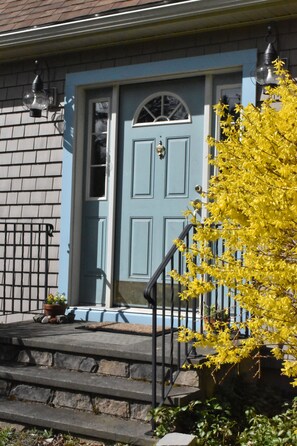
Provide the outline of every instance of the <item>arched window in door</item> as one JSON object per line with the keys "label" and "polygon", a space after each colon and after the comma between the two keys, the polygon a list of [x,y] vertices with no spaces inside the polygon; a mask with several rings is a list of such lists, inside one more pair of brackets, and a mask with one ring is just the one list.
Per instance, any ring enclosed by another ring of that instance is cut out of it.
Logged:
{"label": "arched window in door", "polygon": [[136,111],[133,121],[133,126],[153,125],[160,124],[167,124],[181,122],[191,122],[191,117],[189,109],[182,99],[173,93],[169,92],[159,92],[146,98],[139,106]]}

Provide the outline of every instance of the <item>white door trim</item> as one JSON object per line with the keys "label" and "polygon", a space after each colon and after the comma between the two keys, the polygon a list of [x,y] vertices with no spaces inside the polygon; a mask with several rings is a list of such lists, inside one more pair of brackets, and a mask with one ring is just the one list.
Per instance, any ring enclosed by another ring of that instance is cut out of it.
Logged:
{"label": "white door trim", "polygon": [[108,214],[109,222],[107,232],[107,243],[106,274],[107,278],[106,297],[106,308],[112,308],[113,288],[113,277],[114,273],[113,269],[115,252],[115,241],[116,219],[116,192],[117,164],[118,125],[119,107],[119,85],[115,85],[113,88],[112,97],[112,104],[110,128],[110,132],[109,173],[110,176],[109,181],[109,209]]}

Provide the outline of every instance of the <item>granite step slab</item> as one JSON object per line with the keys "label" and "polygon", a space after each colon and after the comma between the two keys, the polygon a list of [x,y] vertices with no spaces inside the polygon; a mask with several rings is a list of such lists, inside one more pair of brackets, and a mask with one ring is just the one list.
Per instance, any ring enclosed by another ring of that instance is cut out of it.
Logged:
{"label": "granite step slab", "polygon": [[151,402],[151,383],[147,382],[110,376],[100,375],[96,373],[78,372],[61,369],[49,368],[16,364],[9,365],[0,365],[0,379],[14,381],[41,386],[69,390],[74,390],[78,392],[82,392],[112,396],[119,398],[124,398]]}
{"label": "granite step slab", "polygon": [[20,423],[41,428],[46,428],[77,435],[84,436],[99,440],[106,440],[141,446],[150,446],[155,445],[157,440],[151,437],[149,424],[131,420],[126,420],[106,415],[98,415],[67,409],[59,409],[40,404],[28,403],[17,401],[9,401],[0,397],[0,420],[15,423]]}
{"label": "granite step slab", "polygon": [[[0,365],[0,379],[8,381],[23,383],[50,388],[54,388],[91,394],[95,394],[120,399],[140,401],[150,403],[152,387],[150,382],[117,377],[100,375],[96,373],[78,372],[61,369],[40,367],[38,366],[15,364],[9,364],[5,365]],[[193,398],[198,396],[200,390],[196,387],[186,386],[176,386],[171,389],[170,396],[171,402],[178,401],[179,404],[187,400],[191,397]],[[158,396],[158,402],[161,401],[161,393]]]}

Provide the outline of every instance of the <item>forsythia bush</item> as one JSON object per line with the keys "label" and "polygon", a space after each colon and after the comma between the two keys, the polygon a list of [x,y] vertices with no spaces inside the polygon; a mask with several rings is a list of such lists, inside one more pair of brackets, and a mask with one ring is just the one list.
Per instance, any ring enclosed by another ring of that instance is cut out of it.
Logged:
{"label": "forsythia bush", "polygon": [[[215,166],[217,174],[211,178],[209,192],[204,195],[202,206],[206,206],[208,213],[203,225],[198,222],[191,249],[186,251],[183,244],[178,241],[180,250],[185,251],[188,269],[184,275],[171,274],[185,287],[180,298],[191,299],[211,291],[216,285],[228,287],[234,300],[251,315],[241,324],[235,322],[231,327],[226,324],[218,329],[209,328],[204,334],[196,333],[180,328],[179,341],[194,340],[198,346],[214,347],[218,355],[208,356],[207,365],[218,368],[224,363],[236,364],[244,358],[252,356],[263,345],[275,346],[272,351],[275,357],[283,361],[282,373],[294,378],[293,385],[297,386],[297,84],[283,68],[281,61],[275,61],[275,69],[279,77],[279,86],[267,88],[267,99],[258,107],[251,104],[245,107],[238,105],[236,111],[239,116],[235,121],[226,111],[227,105],[221,104],[216,105],[216,112],[221,118],[221,131],[224,137],[219,141],[209,138],[210,146],[215,147],[216,155],[210,162]],[[225,240],[224,253],[214,256],[210,247],[211,243],[219,239]],[[238,337],[230,334],[246,328],[250,331],[250,337],[239,341]],[[200,260],[197,265],[193,259],[196,254]]]}

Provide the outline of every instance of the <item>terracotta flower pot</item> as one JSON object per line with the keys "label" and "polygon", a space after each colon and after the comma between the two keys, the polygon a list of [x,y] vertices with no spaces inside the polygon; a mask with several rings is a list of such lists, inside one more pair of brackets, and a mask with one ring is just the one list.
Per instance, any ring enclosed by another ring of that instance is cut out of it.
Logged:
{"label": "terracotta flower pot", "polygon": [[44,304],[43,308],[44,310],[44,314],[45,316],[49,316],[52,318],[53,318],[59,315],[64,315],[67,307],[66,304],[61,305],[59,304]]}

